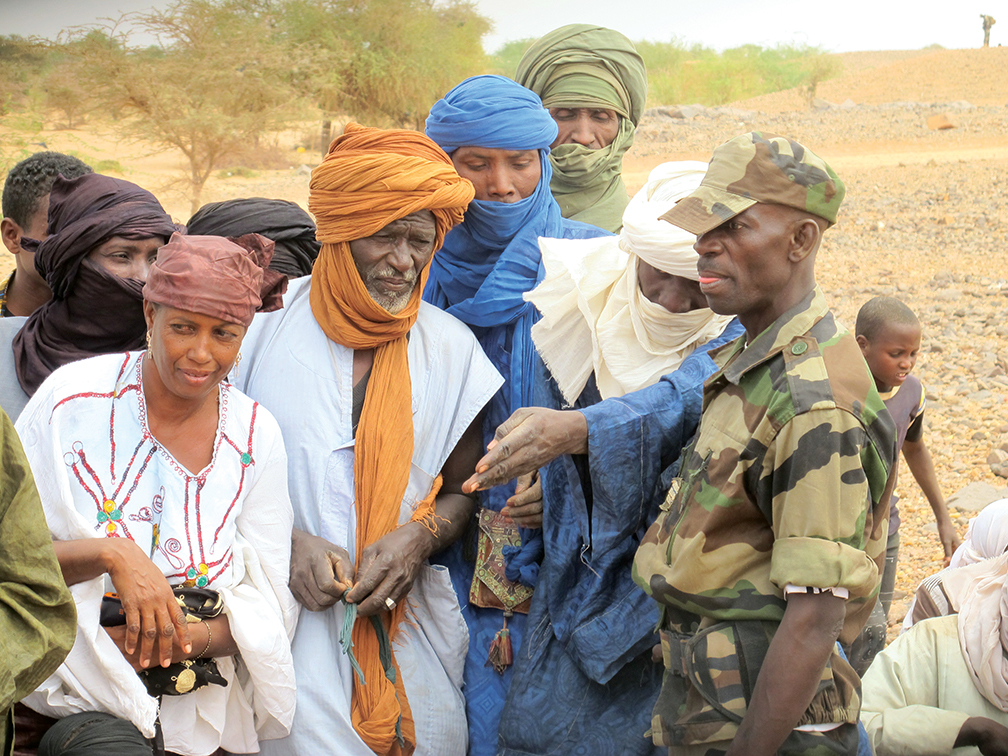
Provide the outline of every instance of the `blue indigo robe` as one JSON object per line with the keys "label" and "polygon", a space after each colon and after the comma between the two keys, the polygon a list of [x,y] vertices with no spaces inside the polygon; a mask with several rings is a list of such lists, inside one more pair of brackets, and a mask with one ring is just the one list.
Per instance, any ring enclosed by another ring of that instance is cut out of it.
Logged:
{"label": "blue indigo robe", "polygon": [[[641,538],[656,516],[681,450],[696,430],[702,409],[703,381],[717,369],[706,352],[739,336],[744,330],[734,319],[720,336],[695,350],[677,369],[650,387],[602,402],[593,375],[575,405],[588,419],[589,454],[560,457],[543,469],[544,552],[523,645],[516,653],[512,684],[501,720],[499,753],[511,756],[534,754],[665,754],[643,735],[649,729],[652,709],[661,686],[663,666],[651,660],[651,649],[657,642],[658,605],[637,587],[631,577],[632,562]],[[543,376],[536,391],[537,403],[559,409],[564,403],[554,380]]]}

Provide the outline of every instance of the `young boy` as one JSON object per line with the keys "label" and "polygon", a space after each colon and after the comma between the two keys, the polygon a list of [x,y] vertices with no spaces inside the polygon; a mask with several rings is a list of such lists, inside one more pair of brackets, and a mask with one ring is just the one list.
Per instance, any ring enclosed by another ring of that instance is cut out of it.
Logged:
{"label": "young boy", "polygon": [[15,270],[6,281],[0,281],[0,317],[27,316],[51,299],[52,294],[47,283],[34,267],[34,254],[20,247],[22,236],[42,240],[46,238],[49,195],[54,181],[60,175],[72,179],[92,172],[92,168],[75,157],[57,152],[47,151],[37,153],[21,161],[10,170],[4,183],[2,194],[2,206],[3,216],[0,222],[0,238],[3,244],[15,258]]}
{"label": "young boy", "polygon": [[[954,551],[960,543],[936,478],[933,461],[923,439],[923,416],[925,396],[922,384],[911,372],[915,365],[921,344],[921,328],[918,318],[904,303],[892,297],[878,296],[865,303],[858,313],[855,329],[856,338],[876,384],[877,389],[896,424],[898,445],[913,475],[933,510],[947,565]],[[891,499],[886,560],[879,595],[882,611],[887,619],[893,596],[899,545],[899,515],[897,507],[898,498],[894,493]],[[867,653],[865,667],[885,642],[884,627],[881,638],[876,639],[878,648]]]}

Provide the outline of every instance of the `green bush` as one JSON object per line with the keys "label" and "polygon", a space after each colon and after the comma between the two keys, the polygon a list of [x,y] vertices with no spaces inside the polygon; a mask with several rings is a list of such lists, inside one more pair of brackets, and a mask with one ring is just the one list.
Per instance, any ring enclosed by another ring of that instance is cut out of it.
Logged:
{"label": "green bush", "polygon": [[719,52],[697,45],[687,47],[679,42],[645,42],[636,45],[647,66],[649,81],[649,106],[696,103],[708,106],[715,106],[772,92],[801,86],[810,87],[838,72],[839,66],[819,48],[802,45],[779,45],[771,49],[749,44]]}

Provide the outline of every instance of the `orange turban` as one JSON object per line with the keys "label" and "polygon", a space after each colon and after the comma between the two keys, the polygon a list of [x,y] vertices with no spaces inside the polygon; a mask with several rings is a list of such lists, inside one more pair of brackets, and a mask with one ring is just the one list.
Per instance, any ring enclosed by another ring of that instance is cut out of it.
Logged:
{"label": "orange turban", "polygon": [[[416,319],[429,267],[423,269],[407,307],[393,315],[372,300],[354,264],[348,242],[370,236],[392,222],[420,210],[431,210],[436,220],[435,251],[451,228],[462,221],[464,210],[475,195],[471,184],[457,175],[448,156],[434,142],[419,132],[375,129],[349,123],[343,135],[334,140],[324,161],[312,173],[308,205],[317,222],[317,239],[323,244],[312,273],[310,303],[315,319],[330,339],[353,349],[374,349],[374,363],[356,436],[354,466],[357,527],[356,553],[358,562],[365,547],[398,527],[400,509],[410,473],[414,439],[406,335]],[[363,672],[364,684],[354,676],[351,708],[352,724],[365,743],[378,754],[410,754],[416,746],[413,720],[398,667],[388,674],[380,659],[380,642],[372,622],[358,619],[352,631],[353,650]],[[414,512],[413,520],[430,520],[440,479]],[[405,601],[380,619],[392,637],[405,614]]]}

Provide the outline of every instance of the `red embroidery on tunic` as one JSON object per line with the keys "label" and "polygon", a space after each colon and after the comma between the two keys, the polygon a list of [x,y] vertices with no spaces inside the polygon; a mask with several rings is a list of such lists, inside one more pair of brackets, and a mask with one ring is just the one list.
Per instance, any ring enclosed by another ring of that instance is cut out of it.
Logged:
{"label": "red embroidery on tunic", "polygon": [[[117,374],[115,390],[108,392],[84,392],[68,396],[56,403],[50,417],[63,405],[76,400],[110,399],[109,429],[110,463],[108,489],[90,463],[81,442],[76,440],[64,460],[81,487],[93,499],[96,509],[96,530],[102,529],[104,537],[124,537],[135,540],[124,520],[150,523],[153,530],[149,555],[160,554],[175,572],[166,576],[170,582],[182,581],[186,585],[209,586],[226,571],[233,559],[232,548],[228,549],[216,559],[208,562],[203,541],[203,514],[200,503],[202,491],[225,443],[239,455],[240,477],[236,492],[214,533],[211,549],[215,547],[223,529],[230,519],[244,489],[248,467],[254,465],[253,442],[258,403],[253,404],[246,449],[240,448],[225,432],[230,386],[224,382],[220,386],[219,431],[210,464],[197,475],[192,475],[151,435],[147,421],[145,401],[142,390],[142,355],[135,359],[135,381],[122,385],[133,355],[127,355]],[[152,458],[159,453],[162,459],[182,480],[184,491],[184,529],[189,548],[188,561],[182,555],[183,545],[177,538],[169,538],[162,546],[160,522],[164,504],[165,489],[162,485],[149,506],[143,506],[127,516],[126,510]],[[137,404],[138,417],[142,435],[120,475],[116,476],[116,408],[118,401],[131,392]],[[190,529],[190,517],[195,523],[195,534]],[[128,481],[129,487],[124,496],[120,497]]]}

